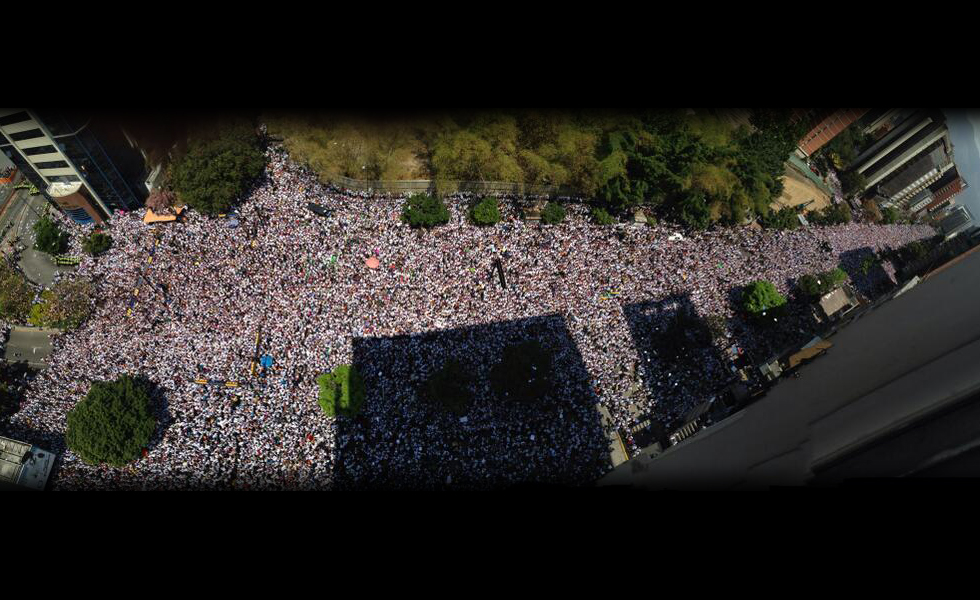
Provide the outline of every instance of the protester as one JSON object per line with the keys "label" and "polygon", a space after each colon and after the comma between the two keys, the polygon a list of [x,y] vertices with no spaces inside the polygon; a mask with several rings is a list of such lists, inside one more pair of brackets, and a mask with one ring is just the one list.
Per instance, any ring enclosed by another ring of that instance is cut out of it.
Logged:
{"label": "protester", "polygon": [[[32,382],[22,409],[10,421],[9,432],[60,454],[53,488],[330,488],[342,469],[345,482],[371,481],[380,486],[397,475],[411,474],[419,487],[495,487],[521,481],[591,482],[609,468],[607,441],[594,426],[595,407],[581,398],[564,398],[558,414],[542,420],[517,410],[496,410],[486,394],[464,418],[432,416],[405,383],[415,375],[404,362],[386,361],[387,342],[377,346],[366,378],[375,394],[367,399],[362,418],[339,425],[317,405],[316,375],[353,361],[352,341],[502,323],[500,331],[515,336],[514,323],[544,315],[558,315],[564,326],[536,332],[556,350],[556,379],[580,360],[596,398],[624,430],[637,421],[631,403],[643,414],[675,421],[730,377],[720,362],[706,359],[681,372],[638,346],[636,319],[653,334],[667,324],[678,304],[664,299],[685,298],[700,316],[718,315],[728,320],[728,336],[751,350],[776,344],[741,319],[732,291],[755,279],[771,280],[784,295],[798,276],[835,267],[855,249],[894,247],[933,235],[930,227],[856,224],[785,232],[724,228],[668,240],[677,230],[664,226],[601,227],[590,223],[586,206],[571,204],[565,224],[544,227],[518,219],[515,197],[502,197],[503,222],[493,227],[473,227],[466,222],[467,193],[450,196],[451,223],[431,230],[413,230],[399,220],[403,197],[333,189],[319,183],[314,174],[291,163],[283,148],[273,147],[265,175],[237,208],[238,228],[187,210],[183,222],[147,227],[136,213],[114,215],[109,230],[115,243],[99,258],[84,256],[75,276],[92,278],[99,291],[93,316],[77,331],[56,337],[49,367]],[[66,414],[86,394],[93,380],[112,380],[122,373],[140,374],[159,386],[159,428],[146,456],[124,469],[86,465],[64,446]],[[408,345],[415,369],[424,376],[440,366],[419,342]],[[258,332],[261,352],[275,359],[264,386],[251,374]],[[492,339],[457,348],[461,354],[500,356]],[[194,383],[198,378],[241,382],[238,388],[218,388]],[[508,285],[502,289],[492,269],[494,259],[501,259]],[[638,365],[642,392],[627,398],[636,381],[629,368]],[[327,218],[309,212],[308,201],[333,211]],[[80,255],[78,227],[62,219],[74,231],[72,252]],[[364,267],[368,256],[378,257],[380,269]]]}

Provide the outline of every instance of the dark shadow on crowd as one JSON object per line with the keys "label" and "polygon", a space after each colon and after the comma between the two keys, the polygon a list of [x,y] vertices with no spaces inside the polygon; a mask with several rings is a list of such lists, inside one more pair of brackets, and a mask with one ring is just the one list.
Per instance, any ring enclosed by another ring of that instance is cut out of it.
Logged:
{"label": "dark shadow on crowd", "polygon": [[[359,416],[338,418],[335,487],[339,489],[423,490],[456,489],[508,489],[518,485],[589,486],[609,465],[608,446],[596,407],[598,400],[580,352],[560,314],[404,336],[353,339],[353,364],[364,379],[366,402]],[[534,339],[553,354],[553,383],[547,396],[519,402],[497,399],[490,387],[489,374],[507,346]],[[457,359],[472,376],[475,388],[474,400],[465,412],[457,415],[427,397],[424,389],[429,377],[449,359]]]}

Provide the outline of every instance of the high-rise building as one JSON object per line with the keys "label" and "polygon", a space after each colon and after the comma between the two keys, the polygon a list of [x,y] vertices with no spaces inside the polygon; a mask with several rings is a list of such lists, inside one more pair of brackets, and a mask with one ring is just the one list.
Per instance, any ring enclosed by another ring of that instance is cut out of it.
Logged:
{"label": "high-rise building", "polygon": [[968,187],[968,183],[959,175],[958,171],[954,168],[930,188],[930,194],[931,200],[926,206],[918,208],[913,207],[912,211],[924,211],[928,213],[934,212],[946,206],[953,197]]}
{"label": "high-rise building", "polygon": [[85,223],[107,219],[116,210],[132,210],[141,206],[147,194],[145,182],[148,173],[143,155],[121,127],[97,116],[38,109],[0,109],[0,150],[24,173],[25,177],[77,222]]}
{"label": "high-rise building", "polygon": [[976,476],[980,454],[980,378],[980,312],[975,310],[975,291],[980,284],[980,247],[927,274],[917,285],[883,304],[864,307],[861,316],[832,336],[833,346],[798,372],[799,377],[785,379],[757,401],[664,450],[646,449],[602,478],[598,485],[622,485],[648,489],[755,489],[778,486],[838,484],[846,480],[874,477],[918,477],[961,472]]}
{"label": "high-rise building", "polygon": [[866,183],[865,190],[883,206],[894,206],[907,209],[928,205],[926,190],[955,168],[953,148],[943,114],[939,111],[919,109],[892,109],[874,120],[870,128],[877,133],[884,132],[876,142],[860,153],[849,168],[865,177]]}
{"label": "high-rise building", "polygon": [[973,218],[972,214],[967,207],[961,205],[954,208],[940,221],[939,225],[945,235],[948,237],[955,235],[971,227],[973,223]]}

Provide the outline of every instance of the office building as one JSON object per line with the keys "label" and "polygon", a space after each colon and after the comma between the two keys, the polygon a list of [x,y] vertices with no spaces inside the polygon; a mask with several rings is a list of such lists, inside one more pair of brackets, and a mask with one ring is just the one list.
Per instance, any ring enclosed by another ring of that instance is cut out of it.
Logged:
{"label": "office building", "polygon": [[27,443],[0,436],[0,490],[35,490],[39,491],[44,489],[54,463],[55,455],[52,453]]}
{"label": "office building", "polygon": [[798,378],[785,378],[758,401],[662,451],[646,449],[602,478],[597,485],[621,485],[647,489],[763,489],[775,486],[838,484],[863,477],[922,477],[963,473],[976,477],[980,452],[980,343],[980,312],[975,310],[975,292],[980,286],[980,252],[970,251],[926,276],[914,287],[880,305],[863,307],[861,316],[830,337],[833,347],[800,370]]}
{"label": "office building", "polygon": [[952,144],[942,111],[919,109],[889,109],[879,116],[871,118],[871,125],[864,129],[866,133],[871,132],[878,138],[873,144],[861,152],[848,168],[866,177],[865,195],[873,198],[883,207],[891,206],[911,210],[919,210],[932,202],[925,190],[930,189],[955,169]]}
{"label": "office building", "polygon": [[[34,109],[0,109],[0,149],[44,195],[60,206],[74,220],[81,223],[100,222],[108,218],[117,210],[132,210],[140,207],[147,196],[146,180],[148,175],[144,157],[133,141],[121,127],[104,118],[71,112]],[[59,194],[68,188],[73,188],[67,195],[52,197],[52,193]]]}
{"label": "office building", "polygon": [[933,213],[951,204],[951,200],[964,189],[969,187],[967,182],[961,177],[955,168],[933,186],[931,194],[931,202],[922,209],[915,210],[922,210],[927,213]]}
{"label": "office building", "polygon": [[944,234],[949,238],[969,228],[973,225],[973,220],[972,213],[964,206],[956,206],[939,222],[939,226]]}

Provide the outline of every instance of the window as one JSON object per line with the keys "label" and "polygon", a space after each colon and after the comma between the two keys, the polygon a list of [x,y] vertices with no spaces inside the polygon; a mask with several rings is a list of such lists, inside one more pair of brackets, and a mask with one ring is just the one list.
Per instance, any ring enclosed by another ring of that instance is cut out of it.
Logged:
{"label": "window", "polygon": [[81,181],[80,178],[74,175],[63,175],[59,176],[48,176],[46,177],[50,183],[60,182],[69,183],[77,182]]}
{"label": "window", "polygon": [[43,132],[38,128],[33,129],[21,132],[9,134],[10,139],[17,141],[39,138],[44,136]]}
{"label": "window", "polygon": [[58,160],[60,161],[50,161],[34,163],[35,167],[39,169],[46,169],[67,168],[69,167],[68,163],[64,161]]}
{"label": "window", "polygon": [[20,112],[2,117],[0,117],[0,126],[5,126],[30,120],[29,114],[25,111]]}
{"label": "window", "polygon": [[30,156],[36,155],[54,153],[58,151],[54,146],[48,145],[30,148],[27,148],[22,150],[25,155]]}

